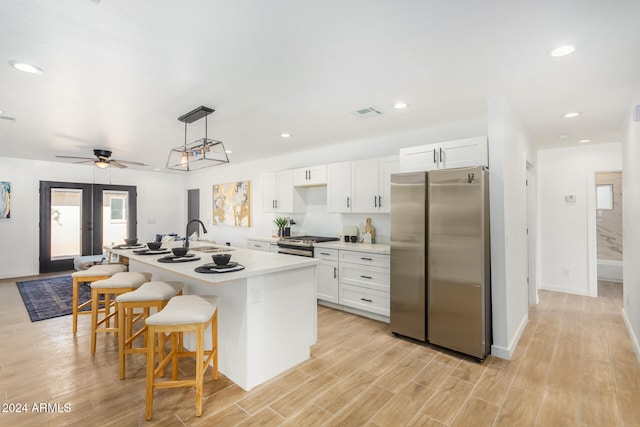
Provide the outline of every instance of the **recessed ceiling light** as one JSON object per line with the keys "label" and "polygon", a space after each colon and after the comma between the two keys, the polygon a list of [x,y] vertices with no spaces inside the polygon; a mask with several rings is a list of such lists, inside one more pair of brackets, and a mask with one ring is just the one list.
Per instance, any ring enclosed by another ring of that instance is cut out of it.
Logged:
{"label": "recessed ceiling light", "polygon": [[563,115],[564,118],[573,118],[578,116],[582,113],[578,112],[570,112]]}
{"label": "recessed ceiling light", "polygon": [[289,138],[292,136],[288,133],[281,133],[281,135],[279,135],[283,138]]}
{"label": "recessed ceiling light", "polygon": [[567,140],[569,137],[569,136],[565,134],[561,134],[559,137],[559,139],[563,140]]}
{"label": "recessed ceiling light", "polygon": [[232,154],[232,150],[225,150],[225,153],[230,154]]}
{"label": "recessed ceiling light", "polygon": [[392,106],[396,109],[403,109],[407,108],[408,104],[407,104],[403,102],[399,102],[393,105],[395,106]]}
{"label": "recessed ceiling light", "polygon": [[9,61],[9,64],[14,68],[21,71],[32,74],[42,74],[43,70],[40,68],[31,64],[21,62],[17,61]]}
{"label": "recessed ceiling light", "polygon": [[581,143],[587,143],[593,141],[590,139],[583,139],[578,141]]}
{"label": "recessed ceiling light", "polygon": [[576,48],[575,45],[570,44],[566,44],[566,45],[559,46],[553,49],[549,52],[550,56],[555,57],[562,57],[570,54],[574,52],[575,52]]}
{"label": "recessed ceiling light", "polygon": [[0,110],[0,114],[3,114],[5,112],[2,110]]}

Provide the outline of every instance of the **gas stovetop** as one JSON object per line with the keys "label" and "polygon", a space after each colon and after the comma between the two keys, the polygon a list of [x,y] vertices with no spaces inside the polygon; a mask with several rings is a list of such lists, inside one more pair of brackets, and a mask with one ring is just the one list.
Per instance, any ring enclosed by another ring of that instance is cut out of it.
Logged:
{"label": "gas stovetop", "polygon": [[310,236],[306,235],[304,236],[297,236],[287,237],[279,241],[278,243],[304,245],[313,246],[314,243],[327,242],[340,240],[336,237],[332,237]]}

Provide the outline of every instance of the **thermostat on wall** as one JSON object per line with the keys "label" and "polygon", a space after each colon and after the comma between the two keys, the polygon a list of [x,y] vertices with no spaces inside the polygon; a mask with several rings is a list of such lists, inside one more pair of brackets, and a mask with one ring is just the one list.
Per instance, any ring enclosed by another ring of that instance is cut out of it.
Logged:
{"label": "thermostat on wall", "polygon": [[568,203],[572,203],[576,202],[576,196],[574,195],[566,195],[565,197],[565,201]]}

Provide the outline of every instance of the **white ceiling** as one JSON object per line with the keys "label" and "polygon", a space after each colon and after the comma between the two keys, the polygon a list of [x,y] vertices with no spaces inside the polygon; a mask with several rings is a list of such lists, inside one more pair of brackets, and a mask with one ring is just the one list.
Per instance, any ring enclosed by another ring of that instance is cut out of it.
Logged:
{"label": "white ceiling", "polygon": [[[640,81],[640,0],[571,0],[561,1],[467,0],[453,1],[431,0],[224,0],[106,0],[0,1],[0,110],[17,121],[0,120],[0,156],[57,161],[55,155],[90,156],[93,148],[111,149],[115,158],[147,162],[152,167],[164,167],[170,149],[184,144],[184,126],[176,118],[202,104],[217,110],[209,119],[209,137],[224,141],[233,162],[469,119],[485,116],[487,96],[504,94],[540,147],[559,147],[589,137],[594,143],[621,141],[623,124]],[[9,67],[9,60],[27,61],[45,70],[42,75],[30,75]],[[553,59],[547,51],[568,41],[578,45],[575,54]],[[384,114],[372,119],[359,119],[353,111],[374,106]],[[203,136],[202,120],[189,126],[189,141]],[[564,119],[561,114],[576,110],[584,113],[578,118]],[[401,100],[410,104],[406,110],[393,110],[392,105]],[[286,140],[279,136],[284,131],[293,136]]]}

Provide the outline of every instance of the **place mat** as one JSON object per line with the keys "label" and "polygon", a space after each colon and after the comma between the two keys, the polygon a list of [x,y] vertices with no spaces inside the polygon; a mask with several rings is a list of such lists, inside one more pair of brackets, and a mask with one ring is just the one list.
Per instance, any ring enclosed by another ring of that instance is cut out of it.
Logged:
{"label": "place mat", "polygon": [[172,263],[187,262],[199,260],[201,259],[200,257],[196,257],[195,254],[188,254],[184,256],[181,256],[169,255],[158,259],[157,261],[163,263]]}
{"label": "place mat", "polygon": [[113,246],[113,249],[134,249],[141,248],[147,245],[143,244],[129,245],[124,244],[120,244],[120,245]]}
{"label": "place mat", "polygon": [[140,249],[138,250],[134,250],[133,252],[134,254],[143,255],[155,255],[171,253],[171,251],[167,249],[152,250],[148,249]]}
{"label": "place mat", "polygon": [[211,274],[212,273],[225,273],[239,271],[245,268],[244,266],[235,262],[231,262],[226,265],[217,265],[213,263],[208,263],[201,266],[195,268],[195,271],[199,273]]}

